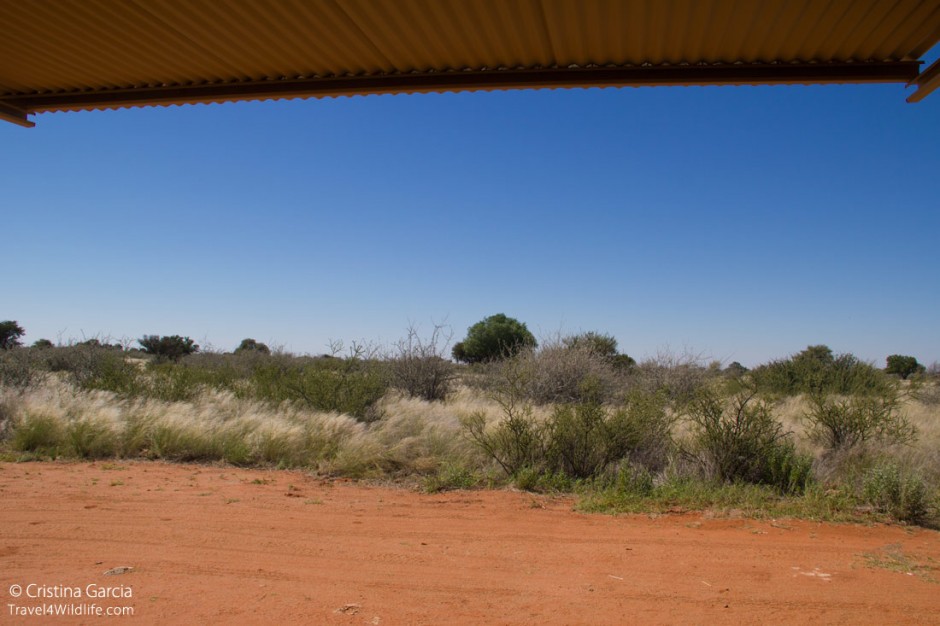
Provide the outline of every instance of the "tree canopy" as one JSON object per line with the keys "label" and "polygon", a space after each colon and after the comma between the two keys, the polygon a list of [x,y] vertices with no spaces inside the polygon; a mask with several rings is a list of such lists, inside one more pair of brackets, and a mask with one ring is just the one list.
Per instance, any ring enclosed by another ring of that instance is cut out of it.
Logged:
{"label": "tree canopy", "polygon": [[497,360],[512,356],[525,348],[537,346],[537,341],[525,324],[504,314],[501,313],[487,317],[469,328],[465,339],[454,346],[451,354],[457,361],[474,363]]}
{"label": "tree canopy", "polygon": [[20,346],[22,344],[19,340],[25,333],[24,329],[15,321],[7,320],[0,323],[0,349],[6,350]]}
{"label": "tree canopy", "polygon": [[199,347],[193,340],[188,337],[182,337],[177,335],[171,336],[147,335],[137,341],[145,353],[153,355],[159,359],[163,359],[177,361],[187,355],[198,352]]}

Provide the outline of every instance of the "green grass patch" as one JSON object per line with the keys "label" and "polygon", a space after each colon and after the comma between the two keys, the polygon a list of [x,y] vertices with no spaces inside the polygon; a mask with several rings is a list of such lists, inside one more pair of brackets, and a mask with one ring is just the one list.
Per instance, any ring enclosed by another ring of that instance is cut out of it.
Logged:
{"label": "green grass patch", "polygon": [[864,560],[866,566],[870,568],[883,569],[908,575],[916,576],[927,582],[939,584],[938,578],[940,567],[934,559],[928,558],[923,560],[911,555],[905,554],[899,544],[891,544],[876,552],[865,553],[861,555]]}

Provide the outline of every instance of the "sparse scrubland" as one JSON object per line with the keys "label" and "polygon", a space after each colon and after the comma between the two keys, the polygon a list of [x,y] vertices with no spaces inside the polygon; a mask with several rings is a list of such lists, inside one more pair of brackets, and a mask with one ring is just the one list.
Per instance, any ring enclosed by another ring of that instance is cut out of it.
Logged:
{"label": "sparse scrubland", "polygon": [[359,344],[328,357],[293,356],[246,339],[233,354],[202,352],[185,337],[145,337],[145,352],[95,341],[63,346],[37,342],[33,347],[11,346],[0,353],[0,449],[7,460],[131,458],[304,469],[323,475],[400,481],[432,491],[509,485],[528,490],[578,493],[583,510],[618,512],[707,508],[756,515],[842,520],[893,520],[935,526],[940,500],[940,391],[937,372],[903,362],[903,377],[819,345],[748,371],[740,365],[705,364],[695,357],[663,354],[639,363],[618,351],[614,338],[596,333],[543,340],[539,345],[527,335],[499,357],[484,358],[482,349],[466,339],[457,353],[471,363],[459,365],[448,359],[449,339],[440,327],[426,340],[411,329],[404,340],[385,350]]}

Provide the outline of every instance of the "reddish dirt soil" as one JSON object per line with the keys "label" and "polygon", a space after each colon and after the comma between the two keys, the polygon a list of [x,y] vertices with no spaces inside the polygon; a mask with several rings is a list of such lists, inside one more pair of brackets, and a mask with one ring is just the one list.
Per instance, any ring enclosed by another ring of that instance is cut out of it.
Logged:
{"label": "reddish dirt soil", "polygon": [[[504,491],[469,491],[433,495],[313,478],[303,473],[149,463],[39,464],[0,464],[0,595],[3,599],[1,623],[138,623],[475,624],[759,623],[890,624],[940,624],[940,534],[930,530],[826,524],[788,520],[713,519],[699,514],[620,517],[574,513],[572,500]],[[134,618],[81,616],[46,618],[13,614],[12,603],[21,608],[63,603],[134,607]],[[30,599],[25,596],[29,584],[82,590],[82,599]],[[89,599],[87,586],[130,589],[131,598]],[[125,565],[134,569],[119,575],[104,575],[104,571]],[[25,591],[18,599],[11,596],[17,584]],[[873,559],[896,567],[872,566]]]}

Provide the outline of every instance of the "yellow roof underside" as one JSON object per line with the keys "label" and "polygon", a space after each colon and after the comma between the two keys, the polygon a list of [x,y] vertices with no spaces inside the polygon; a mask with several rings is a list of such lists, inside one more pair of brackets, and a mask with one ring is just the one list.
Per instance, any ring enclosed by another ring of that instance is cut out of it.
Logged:
{"label": "yellow roof underside", "polygon": [[181,0],[0,0],[0,105],[7,114],[263,98],[324,96],[369,93],[566,86],[667,84],[735,84],[891,81],[906,82],[917,78],[917,60],[940,39],[940,0]]}

